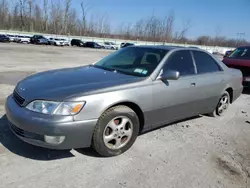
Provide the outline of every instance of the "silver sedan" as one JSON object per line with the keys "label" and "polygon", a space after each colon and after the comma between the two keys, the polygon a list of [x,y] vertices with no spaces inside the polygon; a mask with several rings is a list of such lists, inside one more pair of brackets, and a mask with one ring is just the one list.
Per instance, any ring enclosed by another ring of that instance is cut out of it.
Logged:
{"label": "silver sedan", "polygon": [[199,49],[163,46],[133,46],[118,50],[93,65],[42,72],[28,77],[18,83],[13,93],[6,99],[6,112],[11,130],[22,140],[31,144],[52,149],[67,149],[88,147],[92,146],[101,156],[113,156],[121,154],[131,147],[140,133],[149,130],[183,119],[201,114],[208,114],[214,116],[222,116],[228,108],[240,95],[242,91],[242,73],[238,70],[230,69],[210,54]]}

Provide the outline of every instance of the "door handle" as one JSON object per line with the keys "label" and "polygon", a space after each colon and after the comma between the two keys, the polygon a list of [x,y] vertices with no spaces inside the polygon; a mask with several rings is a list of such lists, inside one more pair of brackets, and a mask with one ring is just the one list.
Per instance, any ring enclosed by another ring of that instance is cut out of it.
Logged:
{"label": "door handle", "polygon": [[189,85],[194,86],[196,85],[196,83],[192,83]]}

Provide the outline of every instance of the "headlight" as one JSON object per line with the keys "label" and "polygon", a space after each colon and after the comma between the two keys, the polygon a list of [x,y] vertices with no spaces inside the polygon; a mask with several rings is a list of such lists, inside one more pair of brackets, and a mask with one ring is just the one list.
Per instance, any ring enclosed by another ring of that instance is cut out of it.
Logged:
{"label": "headlight", "polygon": [[37,100],[28,104],[26,108],[32,111],[45,114],[48,114],[53,115],[51,114],[60,115],[74,115],[80,112],[83,107],[85,103],[86,102],[59,102],[47,101]]}

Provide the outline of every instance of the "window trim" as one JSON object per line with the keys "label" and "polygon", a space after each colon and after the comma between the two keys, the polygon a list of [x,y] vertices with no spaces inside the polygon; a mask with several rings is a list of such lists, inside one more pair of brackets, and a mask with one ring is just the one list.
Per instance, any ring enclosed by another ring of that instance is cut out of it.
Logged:
{"label": "window trim", "polygon": [[[203,51],[195,50],[190,50],[191,55],[192,53],[193,60],[197,69],[197,70],[196,74],[199,75],[211,74],[220,73],[224,71],[224,70],[214,57],[213,57],[209,54]],[[210,72],[202,73],[198,73],[198,70],[194,54],[193,52],[195,51],[200,52],[205,54],[211,57],[211,58],[216,64],[220,70],[215,72]]]}
{"label": "window trim", "polygon": [[186,75],[180,76],[180,79],[185,78],[192,77],[196,75],[197,75],[197,71],[195,62],[191,52],[189,49],[180,49],[175,51],[174,51],[170,54],[169,55],[167,59],[165,61],[157,77],[159,77],[161,75],[165,65],[167,65],[167,62],[169,58],[177,52],[188,51],[191,57],[193,66],[194,68],[194,74],[188,75]]}

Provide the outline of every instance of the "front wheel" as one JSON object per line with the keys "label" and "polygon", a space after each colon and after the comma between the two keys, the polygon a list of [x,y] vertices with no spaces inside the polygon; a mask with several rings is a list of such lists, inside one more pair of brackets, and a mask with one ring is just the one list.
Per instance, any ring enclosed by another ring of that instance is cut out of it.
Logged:
{"label": "front wheel", "polygon": [[138,117],[134,111],[130,108],[122,105],[123,106],[116,106],[108,110],[102,114],[98,121],[94,130],[92,141],[92,146],[96,152],[105,157],[109,157],[119,155],[128,150],[132,146],[136,139],[139,132],[139,121]]}
{"label": "front wheel", "polygon": [[214,117],[219,116],[223,116],[227,110],[230,104],[230,96],[228,92],[226,91],[225,90],[221,97],[217,105],[215,110],[211,113],[207,114],[210,116]]}

